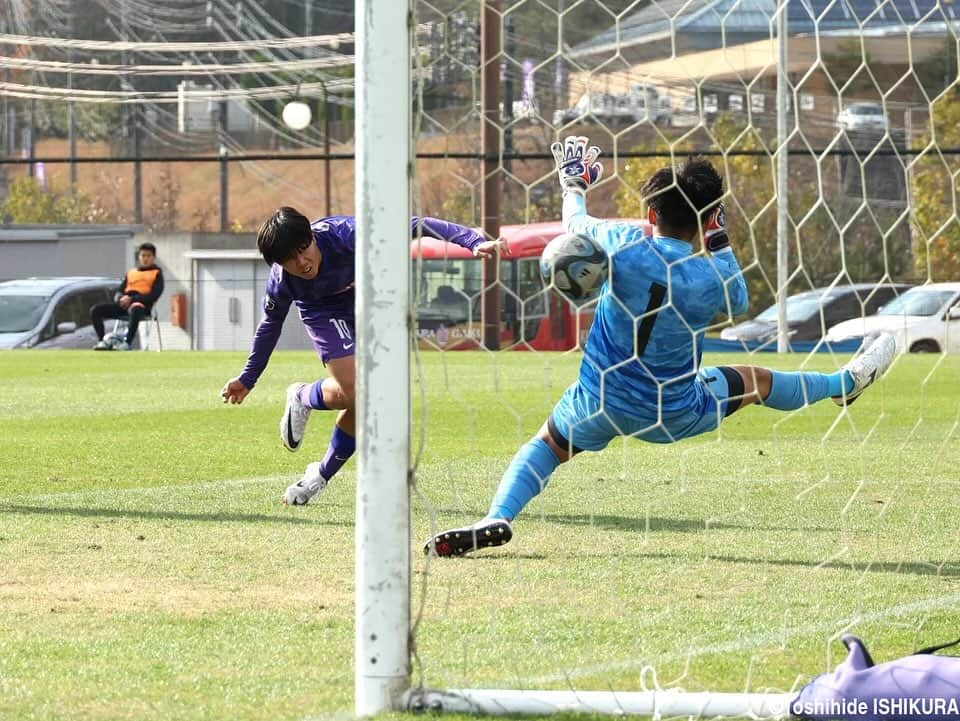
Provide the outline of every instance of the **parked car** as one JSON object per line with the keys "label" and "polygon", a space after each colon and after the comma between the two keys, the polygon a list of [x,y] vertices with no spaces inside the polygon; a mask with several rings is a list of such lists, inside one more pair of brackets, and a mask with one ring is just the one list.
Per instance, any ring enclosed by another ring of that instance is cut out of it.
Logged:
{"label": "parked car", "polygon": [[98,341],[90,320],[90,308],[97,303],[112,301],[119,282],[118,278],[96,277],[44,277],[0,282],[0,349],[25,348],[91,348]]}
{"label": "parked car", "polygon": [[[843,321],[876,313],[879,308],[910,288],[907,284],[855,284],[842,286],[819,288],[789,296],[786,302],[786,315],[789,341],[819,341],[830,327]],[[773,304],[753,319],[725,329],[721,333],[721,339],[762,343],[775,342],[777,336],[778,306]]]}
{"label": "parked car", "polygon": [[913,288],[885,305],[874,315],[844,322],[831,327],[827,335],[827,340],[838,341],[885,331],[894,334],[899,352],[960,352],[960,283],[933,283]]}
{"label": "parked car", "polygon": [[883,132],[887,127],[887,122],[882,105],[872,102],[858,102],[848,106],[841,111],[838,116],[838,125],[844,130],[856,132]]}

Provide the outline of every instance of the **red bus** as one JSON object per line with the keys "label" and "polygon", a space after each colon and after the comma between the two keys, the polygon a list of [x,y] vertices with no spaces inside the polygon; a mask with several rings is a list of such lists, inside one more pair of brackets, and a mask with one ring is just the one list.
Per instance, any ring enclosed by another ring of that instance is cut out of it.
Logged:
{"label": "red bus", "polygon": [[[499,275],[501,321],[500,344],[503,349],[528,350],[569,350],[582,346],[592,321],[594,304],[589,304],[578,311],[574,305],[544,286],[539,273],[539,258],[547,242],[564,232],[561,221],[534,224],[501,226],[500,237],[507,242],[511,255],[500,260]],[[482,274],[483,262],[465,249],[441,240],[422,238],[411,242],[411,256],[414,260],[412,286],[415,300],[419,346],[424,349],[466,350],[480,348],[482,343],[481,302],[485,283]],[[652,230],[647,220],[627,219],[631,223],[639,225],[648,236]]]}

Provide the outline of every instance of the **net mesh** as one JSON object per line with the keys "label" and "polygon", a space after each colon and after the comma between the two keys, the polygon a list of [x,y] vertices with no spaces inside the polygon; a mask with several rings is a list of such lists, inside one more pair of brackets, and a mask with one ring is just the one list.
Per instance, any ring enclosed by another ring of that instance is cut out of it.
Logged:
{"label": "net mesh", "polygon": [[[906,327],[902,308],[893,324],[901,350],[936,350],[941,355],[900,357],[887,380],[845,411],[826,401],[788,414],[754,406],[728,418],[716,432],[667,446],[622,439],[562,466],[516,521],[510,545],[458,559],[426,558],[417,569],[416,682],[427,687],[590,690],[791,691],[842,659],[841,633],[860,634],[885,659],[908,653],[930,639],[947,638],[958,598],[951,586],[957,537],[952,526],[957,404],[932,401],[957,370],[947,337],[937,344]],[[560,216],[560,197],[548,145],[566,135],[583,134],[602,149],[606,181],[586,196],[591,216],[644,219],[639,187],[653,171],[700,152],[725,176],[728,228],[750,292],[750,318],[772,305],[777,289],[778,161],[788,155],[787,231],[790,355],[775,355],[775,322],[744,327],[718,317],[709,334],[704,365],[749,364],[777,369],[834,371],[849,359],[850,347],[823,345],[824,332],[844,320],[875,314],[912,286],[956,279],[952,173],[956,163],[948,116],[956,100],[956,16],[949,2],[567,2],[497,4],[500,45],[476,63],[473,31],[482,17],[477,4],[417,3],[418,21],[432,28],[418,88],[420,127],[444,137],[450,152],[480,140],[480,73],[485,61],[499,64],[502,95],[498,121],[503,237]],[[423,259],[418,287],[426,299],[448,286],[461,298],[463,315],[421,330],[416,421],[420,439],[414,529],[422,538],[481,519],[512,454],[537,431],[577,371],[591,310],[577,310],[538,284],[532,260],[502,262],[497,282],[516,327],[504,329],[499,344],[533,353],[451,354],[454,330],[476,333],[485,279],[465,261],[440,266]],[[451,160],[446,168],[419,169],[420,202],[479,223],[483,167]],[[777,23],[785,12],[789,34],[786,138],[777,131]],[[938,304],[938,332],[956,335]]]}

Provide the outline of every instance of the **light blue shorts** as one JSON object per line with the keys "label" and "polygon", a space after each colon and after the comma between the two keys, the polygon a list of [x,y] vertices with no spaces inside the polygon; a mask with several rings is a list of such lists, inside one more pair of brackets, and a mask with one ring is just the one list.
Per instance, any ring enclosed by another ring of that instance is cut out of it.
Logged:
{"label": "light blue shorts", "polygon": [[554,441],[562,447],[572,448],[573,452],[603,450],[612,439],[621,436],[630,436],[652,443],[669,443],[715,430],[724,417],[734,413],[740,406],[744,388],[741,376],[732,367],[702,367],[690,391],[690,401],[687,407],[664,414],[662,419],[658,419],[656,407],[650,408],[649,413],[627,414],[603,409],[598,398],[589,393],[577,382],[569,387],[554,408],[548,420],[548,429]]}

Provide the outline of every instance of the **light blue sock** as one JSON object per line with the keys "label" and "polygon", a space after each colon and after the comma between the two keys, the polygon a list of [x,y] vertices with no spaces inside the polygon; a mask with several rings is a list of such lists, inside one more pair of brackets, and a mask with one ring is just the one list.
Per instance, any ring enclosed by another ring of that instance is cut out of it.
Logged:
{"label": "light blue sock", "polygon": [[840,371],[830,374],[815,372],[781,372],[771,370],[771,385],[770,392],[763,402],[765,406],[780,410],[795,410],[829,397],[844,395],[844,383],[848,394],[852,390],[853,382],[848,372]]}
{"label": "light blue sock", "polygon": [[529,501],[544,489],[549,478],[560,462],[555,454],[545,441],[539,438],[535,438],[528,442],[516,453],[501,480],[486,517],[513,520]]}

